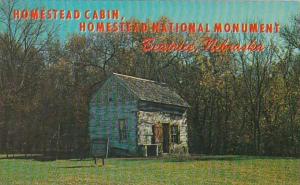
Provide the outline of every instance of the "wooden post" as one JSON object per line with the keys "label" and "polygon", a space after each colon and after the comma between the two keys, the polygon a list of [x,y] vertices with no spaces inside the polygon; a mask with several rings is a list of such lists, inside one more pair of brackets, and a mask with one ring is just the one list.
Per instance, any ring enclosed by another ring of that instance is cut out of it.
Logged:
{"label": "wooden post", "polygon": [[147,145],[143,146],[145,147],[145,157],[148,157],[148,154]]}
{"label": "wooden post", "polygon": [[98,157],[94,156],[94,164],[97,165],[97,158]]}
{"label": "wooden post", "polygon": [[[109,146],[109,137],[107,137],[106,148],[106,154],[105,158],[108,158]],[[104,166],[104,161],[103,164]]]}

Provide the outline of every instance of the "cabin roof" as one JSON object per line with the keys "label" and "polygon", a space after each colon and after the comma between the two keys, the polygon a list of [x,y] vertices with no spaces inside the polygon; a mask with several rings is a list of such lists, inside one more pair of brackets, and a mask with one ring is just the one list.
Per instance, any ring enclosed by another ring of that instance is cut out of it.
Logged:
{"label": "cabin roof", "polygon": [[116,77],[125,83],[130,90],[141,100],[151,102],[173,105],[184,107],[189,107],[189,104],[179,95],[173,90],[168,87],[167,84],[145,79],[131,76],[115,73],[111,74]]}

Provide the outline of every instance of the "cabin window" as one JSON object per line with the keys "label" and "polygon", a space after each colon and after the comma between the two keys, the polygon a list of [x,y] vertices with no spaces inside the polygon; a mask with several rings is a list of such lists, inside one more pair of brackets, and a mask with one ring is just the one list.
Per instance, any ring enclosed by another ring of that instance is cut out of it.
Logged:
{"label": "cabin window", "polygon": [[177,125],[172,125],[171,128],[171,141],[172,143],[176,143],[179,144],[179,139],[180,135],[179,130],[179,126]]}
{"label": "cabin window", "polygon": [[119,138],[120,142],[122,142],[127,141],[128,137],[128,130],[127,123],[125,119],[120,119],[119,121],[118,119],[119,129]]}

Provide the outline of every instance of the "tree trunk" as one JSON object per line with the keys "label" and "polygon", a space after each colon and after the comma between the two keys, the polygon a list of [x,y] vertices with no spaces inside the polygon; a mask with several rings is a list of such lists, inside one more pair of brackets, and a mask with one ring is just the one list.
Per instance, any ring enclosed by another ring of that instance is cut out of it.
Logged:
{"label": "tree trunk", "polygon": [[57,132],[57,136],[56,151],[56,160],[58,160],[60,149],[60,132],[61,124],[59,123]]}

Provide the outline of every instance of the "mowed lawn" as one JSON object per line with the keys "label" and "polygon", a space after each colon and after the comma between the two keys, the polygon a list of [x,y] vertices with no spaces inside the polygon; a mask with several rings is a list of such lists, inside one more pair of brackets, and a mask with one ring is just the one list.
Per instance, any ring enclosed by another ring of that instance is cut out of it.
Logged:
{"label": "mowed lawn", "polygon": [[192,185],[205,184],[209,185],[216,184],[226,185],[235,184],[241,184],[282,185],[286,184],[291,185],[296,185],[300,184],[300,159],[284,158],[264,158],[239,156],[207,157],[200,157],[200,159],[181,162],[168,159],[107,159],[105,166],[98,165],[94,165],[92,159],[83,161],[75,160],[40,161],[29,159],[5,159],[0,155],[0,185],[29,185],[34,184],[49,185],[81,184],[118,185],[185,185],[183,184]]}

